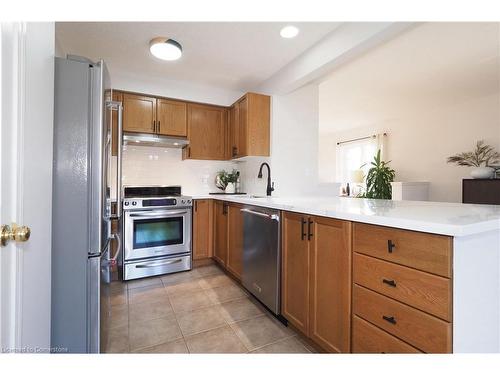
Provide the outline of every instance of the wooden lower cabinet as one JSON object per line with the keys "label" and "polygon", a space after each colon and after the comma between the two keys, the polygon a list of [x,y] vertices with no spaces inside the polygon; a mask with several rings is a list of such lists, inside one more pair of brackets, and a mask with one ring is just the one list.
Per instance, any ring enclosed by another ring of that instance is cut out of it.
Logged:
{"label": "wooden lower cabinet", "polygon": [[353,235],[353,282],[352,299],[353,329],[352,352],[363,352],[405,353],[416,350],[426,353],[451,353],[453,349],[452,334],[453,323],[452,298],[452,238],[419,232],[355,223]]}
{"label": "wooden lower cabinet", "polygon": [[214,233],[213,258],[228,271],[234,275],[237,279],[241,280],[242,272],[243,238],[243,220],[241,210],[243,206],[238,204],[219,201],[214,201],[214,226],[213,231]]}
{"label": "wooden lower cabinet", "polygon": [[226,266],[227,259],[228,227],[228,217],[227,213],[228,205],[226,202],[220,201],[214,201],[214,237],[213,254],[213,258],[217,261],[223,266]]}
{"label": "wooden lower cabinet", "polygon": [[282,227],[282,315],[296,328],[304,334],[308,336],[309,328],[309,295],[310,289],[309,285],[310,281],[310,247],[305,234],[305,230],[307,223],[307,218],[303,215],[287,212],[283,216]]}
{"label": "wooden lower cabinet", "polygon": [[228,248],[227,257],[227,262],[226,267],[237,278],[241,280],[243,264],[242,265],[243,251],[243,216],[241,212],[242,205],[234,204],[232,203],[228,205],[227,213],[228,217],[227,229],[228,233],[227,250]]}
{"label": "wooden lower cabinet", "polygon": [[353,316],[352,321],[352,353],[422,353],[417,349],[397,338],[378,328],[372,324],[356,316]]}
{"label": "wooden lower cabinet", "polygon": [[348,353],[350,349],[351,281],[351,223],[346,221],[315,217],[311,225],[310,276],[310,320],[309,337],[330,352]]}
{"label": "wooden lower cabinet", "polygon": [[282,314],[295,327],[327,351],[332,352],[348,353],[350,349],[351,257],[351,223],[346,221],[297,214],[287,212],[283,215],[282,234],[283,245],[282,250],[283,268],[282,289]]}
{"label": "wooden lower cabinet", "polygon": [[212,257],[213,233],[212,227],[213,223],[212,200],[208,199],[194,200],[193,213],[192,241],[193,243],[193,259],[196,260]]}

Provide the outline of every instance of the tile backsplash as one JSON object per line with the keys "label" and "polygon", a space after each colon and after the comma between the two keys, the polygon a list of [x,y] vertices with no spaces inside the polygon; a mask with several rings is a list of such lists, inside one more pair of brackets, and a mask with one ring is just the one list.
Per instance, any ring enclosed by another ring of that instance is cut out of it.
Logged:
{"label": "tile backsplash", "polygon": [[125,146],[122,161],[122,177],[123,185],[181,185],[183,194],[189,195],[206,194],[210,192],[218,191],[214,182],[217,171],[224,169],[229,171],[234,168],[238,169],[236,163],[228,161],[186,160],[182,161],[182,150],[178,149],[140,146]]}

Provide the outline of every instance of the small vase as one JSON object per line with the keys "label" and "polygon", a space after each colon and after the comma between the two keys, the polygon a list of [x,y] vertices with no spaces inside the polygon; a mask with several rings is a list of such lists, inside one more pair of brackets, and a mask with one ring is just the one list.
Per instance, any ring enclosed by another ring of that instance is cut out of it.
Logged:
{"label": "small vase", "polygon": [[477,168],[473,168],[470,174],[472,178],[477,179],[486,179],[493,178],[494,172],[495,172],[494,168],[488,167],[475,167]]}
{"label": "small vase", "polygon": [[228,194],[234,194],[235,192],[235,187],[234,183],[231,183],[231,182],[227,184],[225,191]]}

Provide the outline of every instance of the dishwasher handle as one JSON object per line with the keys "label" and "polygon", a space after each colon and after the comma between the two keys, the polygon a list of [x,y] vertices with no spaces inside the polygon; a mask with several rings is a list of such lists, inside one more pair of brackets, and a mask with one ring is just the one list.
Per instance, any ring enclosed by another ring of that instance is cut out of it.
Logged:
{"label": "dishwasher handle", "polygon": [[279,215],[275,214],[268,214],[244,208],[239,210],[241,211],[241,212],[250,214],[261,217],[266,218],[272,220],[278,221],[279,223]]}

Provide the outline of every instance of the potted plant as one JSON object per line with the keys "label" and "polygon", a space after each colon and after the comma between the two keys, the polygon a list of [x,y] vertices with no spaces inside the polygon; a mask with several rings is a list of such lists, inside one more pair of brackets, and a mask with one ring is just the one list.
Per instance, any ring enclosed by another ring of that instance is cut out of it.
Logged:
{"label": "potted plant", "polygon": [[483,178],[492,178],[495,171],[490,165],[500,162],[500,153],[496,152],[494,148],[486,144],[485,144],[483,140],[476,142],[476,149],[473,151],[460,153],[447,158],[447,163],[456,163],[457,165],[464,166],[474,167],[471,171],[471,176],[476,179]]}
{"label": "potted plant", "polygon": [[366,192],[358,196],[363,198],[380,199],[392,199],[392,191],[391,182],[393,182],[395,175],[395,171],[388,166],[390,161],[386,162],[381,159],[381,152],[379,149],[371,164],[372,166],[369,170],[366,177]]}
{"label": "potted plant", "polygon": [[215,184],[217,188],[223,191],[225,191],[228,183],[227,177],[228,179],[228,174],[226,171],[222,170],[218,172],[217,173],[215,179]]}
{"label": "potted plant", "polygon": [[226,193],[231,194],[235,193],[235,184],[237,181],[238,177],[238,173],[237,171],[233,169],[231,173],[227,173],[227,180]]}

